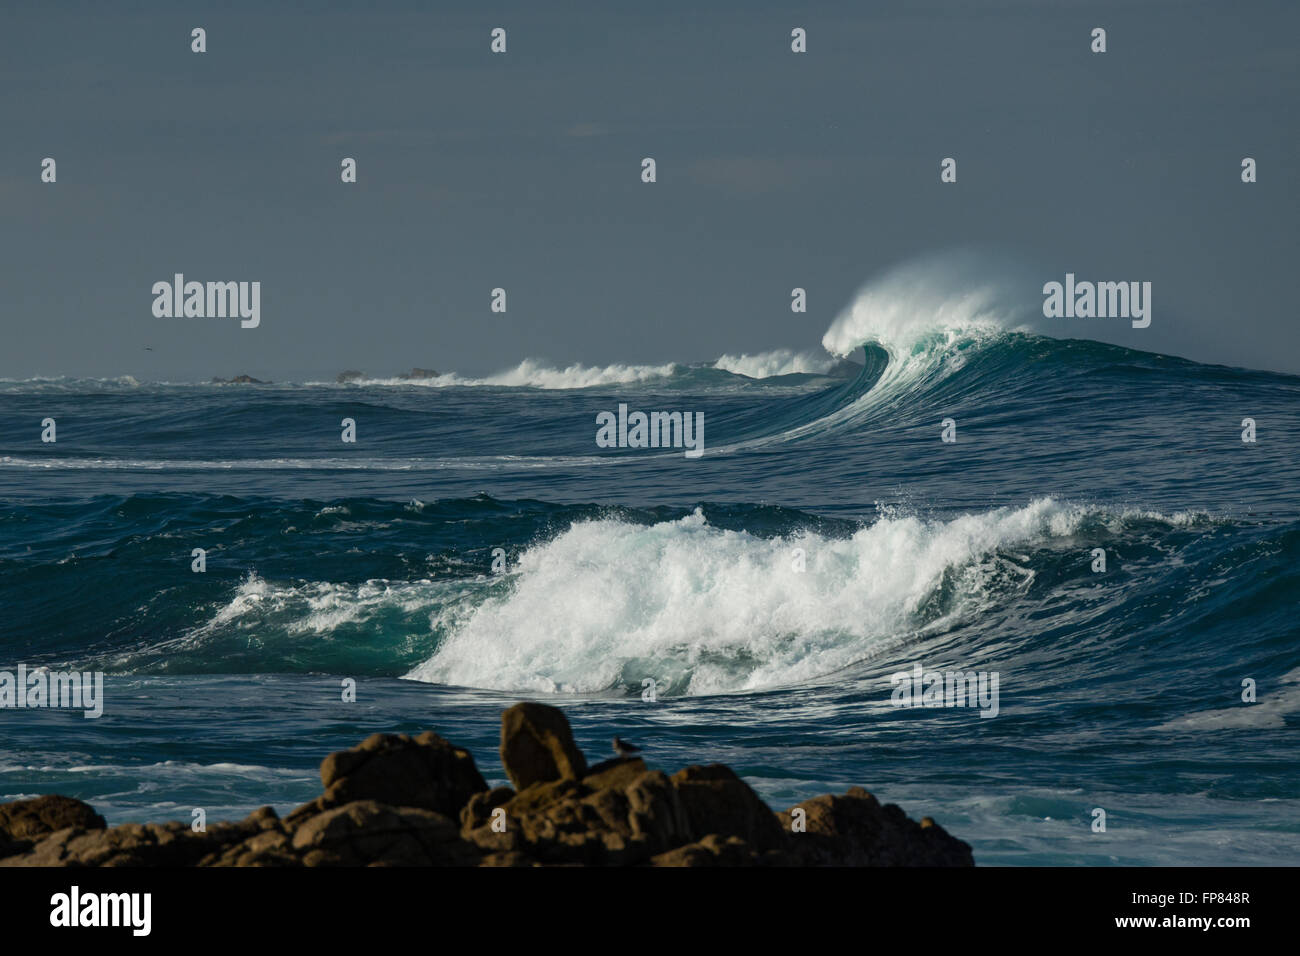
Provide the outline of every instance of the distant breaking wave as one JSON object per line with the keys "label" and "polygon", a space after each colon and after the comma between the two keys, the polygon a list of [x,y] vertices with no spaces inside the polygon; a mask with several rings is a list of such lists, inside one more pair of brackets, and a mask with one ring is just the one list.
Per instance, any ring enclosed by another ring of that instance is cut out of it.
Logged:
{"label": "distant breaking wave", "polygon": [[634,365],[618,363],[602,366],[589,366],[573,364],[561,369],[549,367],[533,359],[526,359],[511,369],[480,378],[461,376],[454,371],[427,378],[406,378],[396,377],[380,378],[364,377],[353,383],[359,386],[500,387],[523,387],[547,389],[578,389],[635,383],[668,378],[682,367],[675,363],[659,365]]}
{"label": "distant breaking wave", "polygon": [[[824,375],[838,363],[834,356],[782,349],[753,354],[723,355],[713,362],[701,365],[688,365],[676,362],[659,365],[643,365],[616,363],[604,366],[569,365],[563,368],[550,367],[534,359],[524,360],[514,368],[483,377],[465,376],[451,372],[425,378],[391,377],[363,377],[351,383],[358,386],[491,387],[562,390],[645,383],[671,384],[675,381],[698,385],[717,384],[735,376],[759,380],[791,375]],[[712,371],[727,373],[726,379],[710,380],[700,374]],[[309,383],[315,385],[327,385],[332,383]]]}
{"label": "distant breaking wave", "polygon": [[806,352],[797,353],[789,349],[778,349],[753,355],[743,354],[736,356],[725,354],[712,363],[714,368],[750,378],[760,379],[795,374],[825,374],[835,365],[834,357]]}

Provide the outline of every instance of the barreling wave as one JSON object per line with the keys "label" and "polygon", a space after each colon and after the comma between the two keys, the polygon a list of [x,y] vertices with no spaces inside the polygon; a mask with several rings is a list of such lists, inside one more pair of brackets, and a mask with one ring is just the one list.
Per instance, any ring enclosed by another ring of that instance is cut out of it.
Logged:
{"label": "barreling wave", "polygon": [[867,360],[853,388],[839,391],[834,407],[818,409],[801,420],[776,420],[777,427],[762,433],[744,435],[725,450],[797,440],[884,420],[899,426],[934,417],[934,411],[966,390],[956,378],[976,355],[983,361],[994,347],[1001,347],[1004,371],[1014,370],[1016,362],[1006,362],[1007,352],[1033,352],[1054,341],[1029,334],[1024,311],[997,283],[980,280],[972,274],[973,266],[960,258],[926,259],[894,270],[866,285],[836,318],[821,339],[827,354],[844,359],[862,347]]}

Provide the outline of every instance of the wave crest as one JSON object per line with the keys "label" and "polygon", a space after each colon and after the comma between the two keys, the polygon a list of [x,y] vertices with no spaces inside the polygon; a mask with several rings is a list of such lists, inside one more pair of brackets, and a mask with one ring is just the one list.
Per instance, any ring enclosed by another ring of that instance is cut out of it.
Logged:
{"label": "wave crest", "polygon": [[713,368],[750,378],[760,379],[793,374],[825,374],[837,363],[832,356],[820,356],[810,352],[796,352],[790,349],[777,349],[753,354],[743,353],[739,355],[724,354],[713,363]]}
{"label": "wave crest", "polygon": [[949,254],[925,258],[896,268],[865,285],[825,332],[821,344],[832,355],[845,356],[867,343],[877,343],[900,359],[918,348],[973,338],[984,338],[1022,327],[1029,316],[1023,301],[1018,303],[1009,283],[988,277],[997,274],[984,258],[963,254]]}
{"label": "wave crest", "polygon": [[[593,693],[639,689],[643,678],[654,677],[662,693],[694,695],[769,688],[822,678],[918,634],[959,623],[1025,587],[1035,576],[1025,557],[1014,553],[1074,535],[1092,510],[1043,498],[1018,509],[1003,508],[939,522],[911,516],[886,516],[846,538],[826,537],[811,531],[771,539],[710,526],[701,512],[649,526],[607,519],[577,523],[556,538],[525,551],[506,589],[486,598],[409,678],[423,681],[514,691]],[[795,548],[805,553],[806,571],[795,570]]]}

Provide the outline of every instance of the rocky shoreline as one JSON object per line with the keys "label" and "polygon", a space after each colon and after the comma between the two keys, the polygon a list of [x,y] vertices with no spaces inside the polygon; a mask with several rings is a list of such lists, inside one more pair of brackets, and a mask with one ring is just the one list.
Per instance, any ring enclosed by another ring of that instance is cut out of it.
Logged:
{"label": "rocky shoreline", "polygon": [[418,736],[374,734],[356,747],[329,755],[320,767],[324,793],[284,817],[264,806],[242,821],[215,823],[198,833],[186,822],[108,826],[88,803],[54,794],[0,805],[0,866],[521,866],[544,865],[637,866],[972,866],[972,849],[926,817],[918,823],[861,788],[810,799],[784,812],[774,812],[732,771],[724,765],[690,766],[671,774],[649,769],[640,757],[619,757],[589,767],[560,709],[537,703],[520,703],[503,712],[500,757],[513,787],[489,788],[469,752],[428,731]]}

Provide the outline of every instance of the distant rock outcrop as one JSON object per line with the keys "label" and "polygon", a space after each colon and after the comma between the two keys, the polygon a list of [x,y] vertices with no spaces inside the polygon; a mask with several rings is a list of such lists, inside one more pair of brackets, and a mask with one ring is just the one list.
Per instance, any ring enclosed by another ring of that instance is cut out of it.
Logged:
{"label": "distant rock outcrop", "polygon": [[211,381],[212,384],[274,384],[268,381],[264,381],[257,379],[245,374],[241,374],[228,379],[222,379],[218,377],[214,377]]}
{"label": "distant rock outcrop", "polygon": [[356,370],[346,370],[339,373],[336,379],[336,384],[346,384],[362,380],[366,377],[363,372]]}
{"label": "distant rock outcrop", "polygon": [[895,805],[882,805],[864,789],[813,798],[788,811],[774,814],[735,773],[723,765],[691,766],[670,775],[648,768],[641,758],[615,758],[588,768],[562,711],[544,704],[522,703],[508,709],[502,719],[501,758],[514,787],[488,788],[469,752],[428,731],[418,736],[375,734],[352,749],[329,755],[320,767],[325,793],[281,819],[269,806],[236,823],[217,823],[198,833],[186,822],[108,827],[90,806],[68,797],[50,796],[0,805],[0,866],[353,866],[357,865],[520,866],[548,865],[655,866],[973,866],[970,847],[927,818],[914,822]]}

